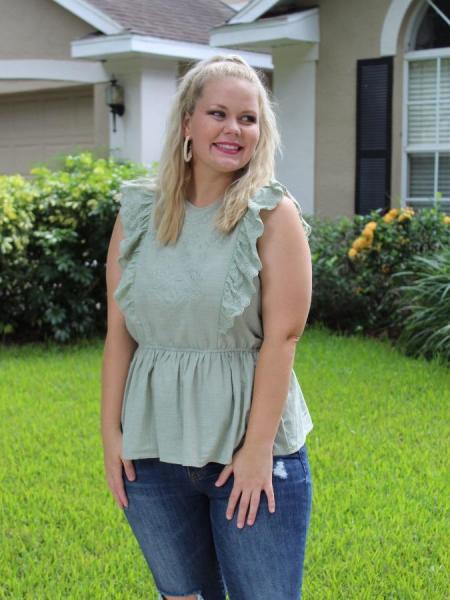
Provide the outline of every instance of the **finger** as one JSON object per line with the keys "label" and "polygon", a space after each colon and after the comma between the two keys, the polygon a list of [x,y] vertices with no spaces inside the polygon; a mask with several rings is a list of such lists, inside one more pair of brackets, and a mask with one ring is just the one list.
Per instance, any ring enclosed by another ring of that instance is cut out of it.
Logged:
{"label": "finger", "polygon": [[135,469],[132,460],[130,460],[122,459],[122,460],[127,478],[130,482],[135,480]]}
{"label": "finger", "polygon": [[235,507],[238,501],[241,491],[234,487],[233,487],[232,491],[230,495],[228,504],[226,512],[226,518],[228,519],[232,519],[234,513]]}
{"label": "finger", "polygon": [[233,470],[231,465],[226,465],[224,469],[221,472],[218,478],[215,483],[216,486],[219,486],[225,483],[228,479]]}
{"label": "finger", "polygon": [[275,499],[273,486],[268,487],[270,488],[265,489],[266,497],[267,495],[268,504],[268,508],[269,512],[274,513],[275,511]]}
{"label": "finger", "polygon": [[257,491],[254,491],[251,497],[249,512],[247,520],[247,524],[249,525],[253,525],[254,521],[255,521],[260,501],[261,490]]}
{"label": "finger", "polygon": [[128,499],[125,491],[123,478],[122,475],[122,469],[120,465],[119,475],[115,477],[113,483],[113,487],[119,506],[119,508],[128,507]]}
{"label": "finger", "polygon": [[250,500],[250,492],[243,492],[241,498],[237,520],[237,527],[242,528],[244,525]]}

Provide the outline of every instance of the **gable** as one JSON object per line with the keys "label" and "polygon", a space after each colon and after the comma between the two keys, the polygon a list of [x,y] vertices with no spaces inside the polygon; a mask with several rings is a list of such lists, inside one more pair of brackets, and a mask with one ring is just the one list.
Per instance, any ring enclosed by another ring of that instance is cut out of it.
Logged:
{"label": "gable", "polygon": [[72,40],[85,36],[95,31],[90,25],[56,4],[53,0],[41,0],[37,1],[23,0],[2,0],[2,17],[0,21],[0,59],[34,59],[38,58],[47,59],[71,59],[71,53],[70,44]]}
{"label": "gable", "polygon": [[300,11],[318,7],[318,2],[302,0],[249,0],[251,1],[233,17],[229,20],[229,24],[246,23],[251,23],[259,19],[266,18],[289,15]]}

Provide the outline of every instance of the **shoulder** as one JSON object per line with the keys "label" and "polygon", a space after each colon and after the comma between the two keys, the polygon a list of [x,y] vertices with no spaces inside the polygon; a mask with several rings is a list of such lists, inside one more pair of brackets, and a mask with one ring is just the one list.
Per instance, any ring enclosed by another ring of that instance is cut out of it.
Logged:
{"label": "shoulder", "polygon": [[119,214],[121,223],[126,235],[130,235],[135,229],[143,231],[147,224],[152,208],[154,201],[156,188],[153,180],[145,178],[123,181],[120,186],[119,191],[115,196],[116,201],[120,203]]}
{"label": "shoulder", "polygon": [[306,237],[309,237],[311,229],[308,223],[304,220],[301,206],[297,199],[291,194],[287,187],[277,180],[273,178],[268,184],[259,189],[250,202],[249,207],[257,208],[259,215],[265,229],[276,228],[278,232],[282,235],[283,231],[300,231],[299,222],[303,227],[303,232]]}
{"label": "shoulder", "polygon": [[122,181],[119,187],[119,191],[116,195],[116,198],[122,205],[128,197],[138,198],[145,195],[152,196],[155,194],[157,188],[155,180],[151,178],[138,178],[136,179]]}

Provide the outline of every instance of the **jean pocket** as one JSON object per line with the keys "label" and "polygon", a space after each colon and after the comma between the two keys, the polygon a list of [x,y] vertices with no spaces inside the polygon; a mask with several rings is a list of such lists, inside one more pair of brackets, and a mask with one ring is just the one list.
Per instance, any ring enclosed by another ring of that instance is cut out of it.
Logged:
{"label": "jean pocket", "polygon": [[311,474],[308,457],[307,449],[305,444],[298,450],[300,461],[302,465],[307,482],[311,480]]}
{"label": "jean pocket", "polygon": [[124,467],[122,465],[122,474],[123,480],[125,485],[133,485],[138,482],[145,482],[146,476],[149,470],[155,464],[159,462],[159,458],[153,458],[132,459],[134,469],[135,477],[133,480],[129,480],[126,474]]}

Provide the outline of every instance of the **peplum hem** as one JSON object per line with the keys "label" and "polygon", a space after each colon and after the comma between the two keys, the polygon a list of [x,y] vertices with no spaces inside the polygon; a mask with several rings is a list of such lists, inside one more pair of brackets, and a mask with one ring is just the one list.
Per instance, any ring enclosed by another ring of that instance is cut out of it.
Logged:
{"label": "peplum hem", "polygon": [[229,271],[225,282],[223,298],[219,321],[219,333],[224,334],[232,327],[234,318],[241,315],[250,304],[253,295],[256,291],[254,280],[262,268],[262,264],[257,251],[257,240],[263,235],[264,225],[260,215],[260,209],[273,210],[285,195],[289,196],[293,201],[296,207],[307,237],[309,237],[311,229],[308,223],[303,219],[302,210],[298,202],[290,193],[284,185],[274,179],[269,184],[259,189],[257,193],[249,200],[247,213],[242,218],[242,223],[239,230]]}
{"label": "peplum hem", "polygon": [[[231,464],[234,452],[241,447],[244,442],[251,405],[255,367],[259,350],[238,349],[226,350],[187,350],[144,345],[138,347],[131,362],[126,384],[121,419],[123,438],[123,458],[130,460],[141,458],[158,458],[162,461],[200,468],[209,462]],[[280,422],[273,448],[273,455],[289,454],[297,450],[303,445],[307,433],[312,427],[306,408],[302,408],[303,398],[293,371],[286,407]],[[301,410],[306,411],[303,419]]]}

